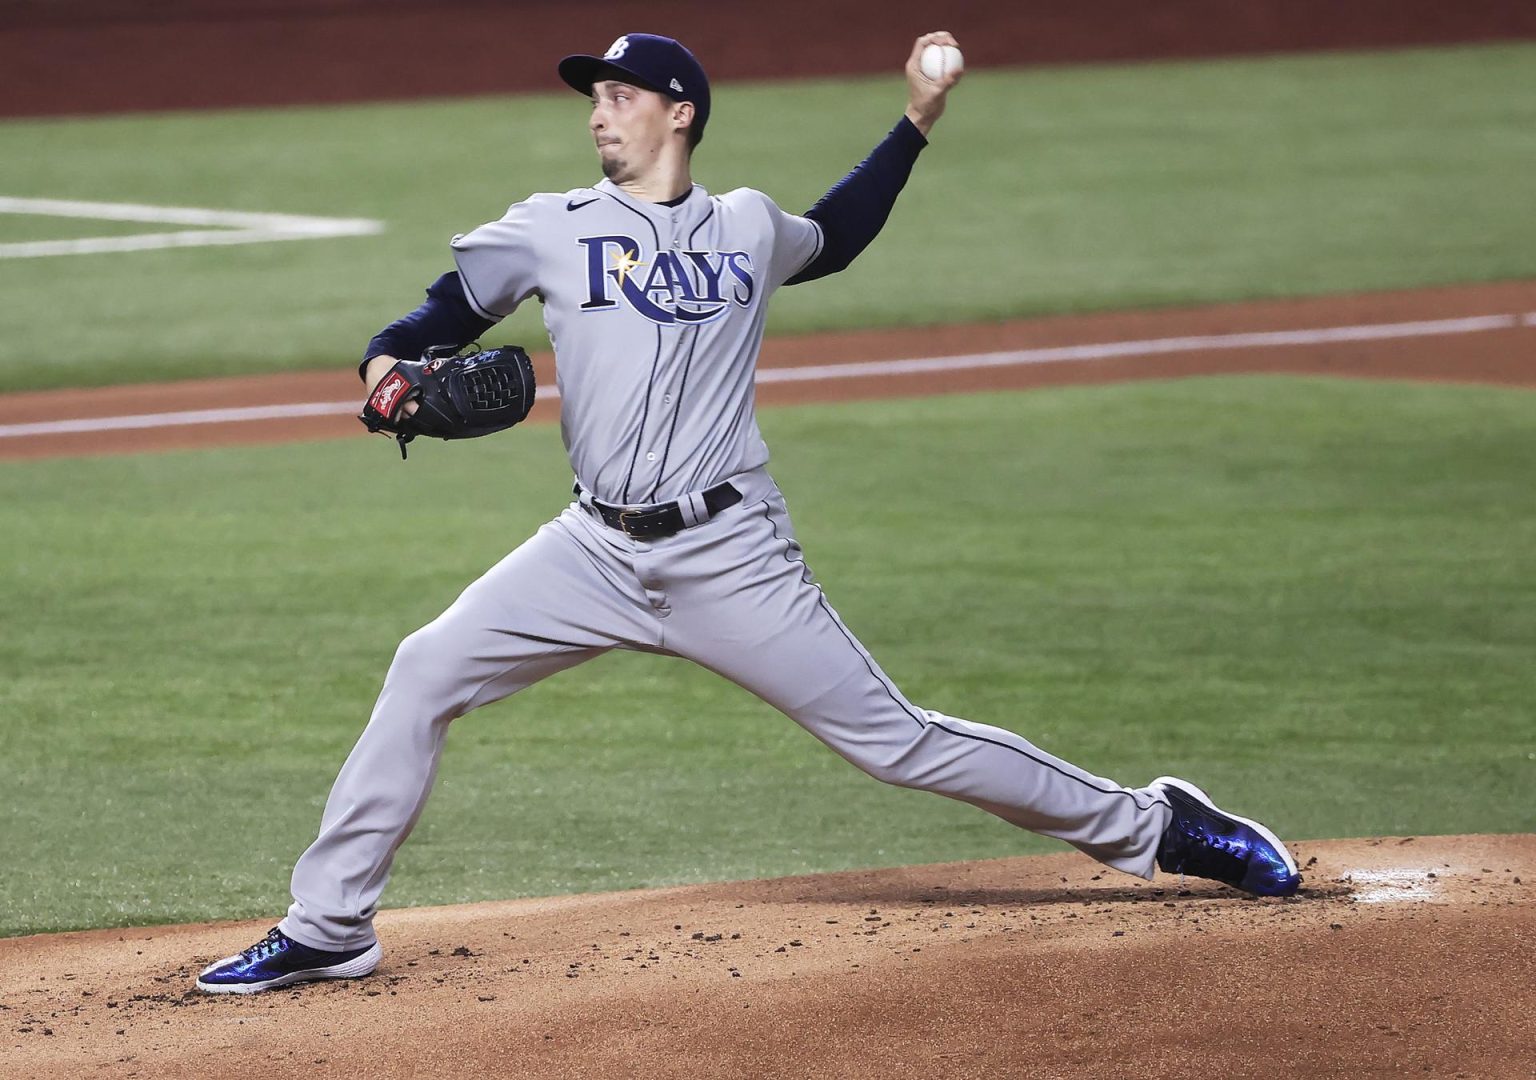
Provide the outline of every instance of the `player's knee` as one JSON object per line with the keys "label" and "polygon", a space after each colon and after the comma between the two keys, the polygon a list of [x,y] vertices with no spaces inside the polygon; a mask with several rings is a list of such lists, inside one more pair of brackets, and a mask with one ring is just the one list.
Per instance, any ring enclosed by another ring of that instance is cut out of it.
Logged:
{"label": "player's knee", "polygon": [[932,760],[925,743],[928,732],[926,728],[903,731],[901,739],[880,746],[879,755],[859,762],[861,768],[877,780],[893,786],[905,788],[931,789],[936,781],[935,770],[936,762]]}
{"label": "player's knee", "polygon": [[386,681],[391,684],[411,687],[415,692],[438,699],[449,698],[457,682],[456,674],[462,654],[462,643],[456,645],[437,623],[430,623],[409,635],[399,644]]}
{"label": "player's knee", "polygon": [[860,763],[865,772],[880,782],[898,787],[911,788],[924,786],[924,782],[916,759],[909,745],[895,751],[888,751],[885,756]]}
{"label": "player's knee", "polygon": [[899,787],[908,787],[907,774],[898,762],[882,761],[860,762],[860,767],[870,776],[883,783]]}

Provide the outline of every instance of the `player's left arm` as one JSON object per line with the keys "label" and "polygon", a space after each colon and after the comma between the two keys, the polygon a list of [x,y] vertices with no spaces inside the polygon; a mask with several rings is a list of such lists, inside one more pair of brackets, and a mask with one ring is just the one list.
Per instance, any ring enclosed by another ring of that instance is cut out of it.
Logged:
{"label": "player's left arm", "polygon": [[908,105],[903,117],[870,155],[827,192],[803,217],[817,223],[822,233],[822,246],[813,259],[784,283],[791,285],[815,280],[843,270],[873,241],[885,224],[920,152],[928,145],[927,136],[944,111],[949,90],[961,79],[963,69],[934,79],[921,72],[920,57],[928,44],[959,46],[951,34],[942,30],[917,38],[906,66]]}

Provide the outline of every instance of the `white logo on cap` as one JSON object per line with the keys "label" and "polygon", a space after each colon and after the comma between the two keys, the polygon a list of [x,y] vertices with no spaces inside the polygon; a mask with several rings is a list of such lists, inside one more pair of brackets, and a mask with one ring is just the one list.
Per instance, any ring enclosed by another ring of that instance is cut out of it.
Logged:
{"label": "white logo on cap", "polygon": [[672,90],[678,93],[683,93],[683,88],[679,81],[675,78],[671,78],[669,85]]}
{"label": "white logo on cap", "polygon": [[621,58],[625,53],[629,46],[629,41],[627,35],[617,38],[604,55],[603,59],[611,61]]}

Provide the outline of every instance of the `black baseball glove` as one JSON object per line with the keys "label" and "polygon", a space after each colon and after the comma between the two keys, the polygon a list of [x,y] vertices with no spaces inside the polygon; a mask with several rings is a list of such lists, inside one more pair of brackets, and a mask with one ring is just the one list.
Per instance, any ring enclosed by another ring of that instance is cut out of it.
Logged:
{"label": "black baseball glove", "polygon": [[[481,352],[475,345],[466,353],[453,346],[435,346],[427,350],[419,361],[399,360],[377,384],[358,418],[372,431],[394,433],[405,459],[407,443],[419,435],[444,439],[476,438],[509,428],[525,419],[533,405],[536,389],[534,370],[526,351],[519,346],[505,346]],[[413,414],[405,415],[405,404],[414,401],[419,406]]]}

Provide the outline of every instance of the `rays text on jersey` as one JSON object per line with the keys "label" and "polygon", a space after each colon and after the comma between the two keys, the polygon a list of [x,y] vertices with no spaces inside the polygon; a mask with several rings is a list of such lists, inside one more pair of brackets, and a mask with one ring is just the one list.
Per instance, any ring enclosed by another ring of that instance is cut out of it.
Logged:
{"label": "rays text on jersey", "polygon": [[660,251],[648,260],[641,258],[641,246],[634,238],[620,234],[578,238],[576,242],[585,249],[589,299],[580,306],[583,312],[611,310],[625,303],[649,320],[663,325],[704,323],[718,318],[733,304],[748,308],[757,290],[751,256],[745,251]]}

